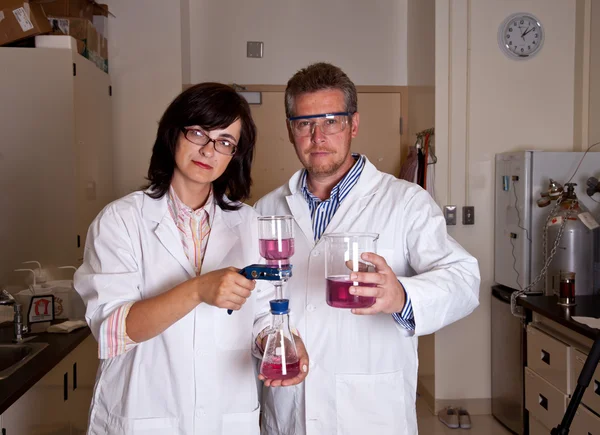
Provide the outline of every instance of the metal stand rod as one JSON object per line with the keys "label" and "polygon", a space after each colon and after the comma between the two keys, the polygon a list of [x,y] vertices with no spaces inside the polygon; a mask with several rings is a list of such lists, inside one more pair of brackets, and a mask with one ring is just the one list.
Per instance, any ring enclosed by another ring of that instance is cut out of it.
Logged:
{"label": "metal stand rod", "polygon": [[579,376],[576,388],[572,396],[566,411],[560,424],[551,431],[551,435],[568,435],[572,421],[586,389],[589,385],[594,374],[596,368],[600,360],[600,334],[597,334],[595,341]]}

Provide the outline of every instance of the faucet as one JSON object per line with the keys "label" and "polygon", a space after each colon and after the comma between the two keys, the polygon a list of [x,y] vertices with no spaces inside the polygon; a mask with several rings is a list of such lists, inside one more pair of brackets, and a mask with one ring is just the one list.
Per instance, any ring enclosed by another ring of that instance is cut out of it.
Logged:
{"label": "faucet", "polygon": [[22,335],[28,332],[28,327],[23,324],[22,308],[21,304],[17,303],[13,296],[5,289],[0,292],[0,306],[6,306],[13,305],[14,309],[14,337],[13,341],[16,343],[22,343],[24,340]]}

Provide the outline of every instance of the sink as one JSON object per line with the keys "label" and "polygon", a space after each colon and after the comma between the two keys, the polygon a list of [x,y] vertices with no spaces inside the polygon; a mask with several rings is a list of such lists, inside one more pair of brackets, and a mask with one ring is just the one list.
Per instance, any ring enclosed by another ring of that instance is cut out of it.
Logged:
{"label": "sink", "polygon": [[0,380],[7,378],[11,375],[18,369],[32,359],[36,355],[49,345],[45,343],[23,343],[21,344],[0,344]]}

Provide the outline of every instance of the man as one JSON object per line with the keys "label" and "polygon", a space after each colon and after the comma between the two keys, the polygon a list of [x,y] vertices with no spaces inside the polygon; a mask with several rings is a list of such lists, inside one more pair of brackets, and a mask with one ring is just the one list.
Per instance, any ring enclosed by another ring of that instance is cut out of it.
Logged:
{"label": "man", "polygon": [[[255,206],[262,215],[293,215],[297,224],[295,253],[292,259],[294,275],[287,285],[286,294],[290,299],[291,321],[302,337],[311,358],[310,373],[302,385],[285,389],[269,388],[263,392],[263,434],[316,435],[416,434],[417,336],[431,333],[470,314],[477,307],[480,278],[477,261],[448,235],[442,213],[429,194],[417,185],[378,171],[365,157],[350,152],[351,141],[358,133],[360,119],[355,86],[343,71],[331,64],[317,63],[297,72],[288,82],[285,98],[289,137],[304,168],[293,176],[287,184],[266,195]],[[345,310],[327,306],[325,298],[325,280],[324,235],[335,232],[373,232],[379,234],[377,254],[363,254],[363,259],[375,265],[375,272],[352,272],[350,280],[377,285],[375,287],[351,287],[351,293],[377,298],[375,304],[368,308]]]}

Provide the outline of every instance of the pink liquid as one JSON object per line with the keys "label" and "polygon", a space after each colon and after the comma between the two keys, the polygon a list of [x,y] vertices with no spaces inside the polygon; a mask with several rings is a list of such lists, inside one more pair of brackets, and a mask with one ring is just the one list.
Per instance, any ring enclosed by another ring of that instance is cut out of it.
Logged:
{"label": "pink liquid", "polygon": [[259,239],[259,249],[261,257],[266,258],[268,265],[287,266],[289,263],[288,259],[294,254],[294,241],[293,237],[288,239],[282,239],[280,244],[276,239]]}
{"label": "pink liquid", "polygon": [[[348,276],[334,276],[327,278],[326,300],[328,305],[337,308],[366,308],[372,306],[375,302],[376,298],[372,297],[367,297],[352,295],[349,292],[349,288],[353,285]],[[375,284],[359,283],[359,286],[370,287],[375,287]]]}
{"label": "pink liquid", "polygon": [[263,363],[261,367],[261,374],[268,379],[275,380],[281,380],[293,378],[297,376],[300,372],[299,361],[293,362],[295,363],[286,364],[286,368],[287,372],[285,376],[282,373],[282,364],[272,363]]}

